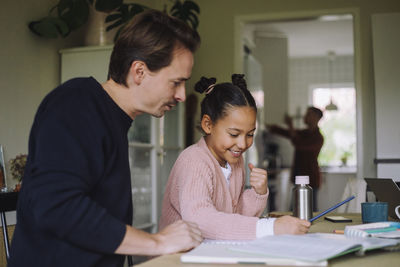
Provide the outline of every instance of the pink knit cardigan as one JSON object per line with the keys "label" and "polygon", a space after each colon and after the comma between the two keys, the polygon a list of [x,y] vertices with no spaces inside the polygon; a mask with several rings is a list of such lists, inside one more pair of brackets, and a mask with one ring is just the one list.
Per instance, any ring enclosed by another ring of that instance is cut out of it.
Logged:
{"label": "pink knit cardigan", "polygon": [[160,229],[180,219],[197,223],[201,230],[204,238],[215,239],[256,239],[256,225],[258,220],[258,216],[262,214],[266,206],[268,192],[264,195],[259,195],[252,189],[244,189],[245,178],[243,164],[243,158],[240,158],[239,162],[232,166],[232,172],[229,187],[223,174],[219,164],[208,148],[204,138],[201,138],[199,142],[187,148],[180,154],[171,171],[164,195],[160,225]]}

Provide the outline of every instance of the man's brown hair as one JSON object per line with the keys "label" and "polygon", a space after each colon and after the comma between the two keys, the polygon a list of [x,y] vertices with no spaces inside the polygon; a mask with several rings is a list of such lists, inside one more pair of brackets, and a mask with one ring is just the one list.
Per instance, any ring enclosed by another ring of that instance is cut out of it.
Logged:
{"label": "man's brown hair", "polygon": [[323,113],[320,109],[313,106],[311,106],[307,108],[309,109],[317,115],[318,119],[321,119],[323,117]]}
{"label": "man's brown hair", "polygon": [[165,13],[155,10],[149,10],[135,16],[132,20],[122,31],[115,44],[111,55],[109,67],[108,79],[112,78],[117,83],[127,86],[126,81],[127,74],[133,61],[138,60],[143,61],[147,66],[149,70],[155,72],[166,66],[170,65],[173,58],[173,52],[178,48],[184,48],[194,53],[200,44],[200,36],[196,31],[182,21]]}

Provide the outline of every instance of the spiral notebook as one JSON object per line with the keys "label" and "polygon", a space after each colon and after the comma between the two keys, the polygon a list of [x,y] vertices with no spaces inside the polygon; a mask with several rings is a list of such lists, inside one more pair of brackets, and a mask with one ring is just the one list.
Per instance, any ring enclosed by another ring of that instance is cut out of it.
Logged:
{"label": "spiral notebook", "polygon": [[350,225],[345,227],[344,234],[349,237],[370,237],[389,238],[400,239],[400,222],[394,222],[389,221],[385,222],[371,223],[356,225]]}

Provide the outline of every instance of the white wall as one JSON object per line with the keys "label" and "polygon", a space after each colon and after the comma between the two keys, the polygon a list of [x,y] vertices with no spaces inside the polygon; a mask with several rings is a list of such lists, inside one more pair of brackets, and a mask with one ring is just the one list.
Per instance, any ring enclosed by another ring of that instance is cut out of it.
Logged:
{"label": "white wall", "polygon": [[[286,94],[282,93],[282,96],[287,97],[287,109],[284,111],[288,111],[291,116],[296,116],[299,110],[303,116],[307,107],[312,104],[311,102],[310,87],[317,84],[329,84],[329,73],[328,62],[325,57],[308,57],[306,58],[293,58],[289,60],[288,69],[288,81],[289,79],[288,91]],[[336,58],[332,65],[333,72],[332,79],[332,83],[354,83],[354,67],[353,56],[341,56]],[[276,140],[280,145],[280,154],[281,154],[284,166],[290,166],[292,161],[293,153],[293,148],[290,142],[283,138],[277,138]],[[278,115],[270,120],[283,126],[286,127],[283,122],[283,113],[278,113]],[[300,119],[294,121],[296,127],[304,127],[301,117]],[[282,102],[277,98],[277,104]]]}
{"label": "white wall", "polygon": [[263,74],[262,78],[264,93],[264,122],[270,124],[275,124],[281,122],[284,115],[288,109],[288,47],[288,42],[287,38],[277,38],[265,36],[261,33],[256,35],[255,42],[256,46],[254,50],[254,55],[262,66]]}
{"label": "white wall", "polygon": [[[12,0],[3,0],[0,9],[0,34],[1,38],[0,63],[0,142],[3,146],[6,166],[9,170],[8,160],[21,153],[27,153],[28,139],[30,129],[37,107],[45,94],[55,87],[59,81],[59,59],[58,50],[63,47],[78,45],[78,32],[65,39],[55,40],[49,40],[37,37],[27,27],[29,21],[37,19],[47,14],[49,8],[54,4],[55,0],[38,0],[34,1]],[[13,187],[15,182],[10,176],[8,171],[8,185]]]}
{"label": "white wall", "polygon": [[[199,31],[202,38],[202,45],[195,57],[195,66],[188,87],[190,93],[194,83],[202,76],[216,76],[221,81],[228,81],[232,72],[239,71],[236,56],[237,46],[242,46],[238,41],[236,45],[237,36],[235,22],[238,17],[262,18],[266,14],[272,14],[277,17],[296,14],[300,16],[306,12],[323,11],[327,13],[340,9],[349,9],[357,11],[355,31],[359,53],[355,61],[359,71],[356,78],[360,83],[362,105],[361,107],[362,119],[360,127],[362,133],[363,159],[364,163],[361,171],[363,175],[372,177],[376,175],[376,167],[373,162],[376,152],[375,123],[372,46],[371,37],[371,15],[376,13],[399,12],[400,8],[397,0],[377,0],[365,1],[359,0],[337,1],[304,0],[300,2],[289,0],[249,0],[245,3],[241,0],[200,0],[199,4],[201,9]],[[33,1],[11,0],[3,0],[0,11],[0,30],[1,38],[0,67],[0,142],[4,145],[6,162],[17,154],[27,152],[27,139],[34,114],[39,103],[45,94],[58,84],[59,76],[59,56],[57,52],[60,48],[73,47],[81,44],[76,34],[66,39],[56,40],[44,40],[33,35],[26,26],[28,22],[46,15],[49,9],[58,0],[39,0]],[[162,9],[165,0],[139,0]]]}
{"label": "white wall", "polygon": [[400,92],[399,88],[400,80],[400,54],[398,50],[400,45],[400,33],[398,27],[400,24],[400,13],[384,14],[373,16],[373,39],[374,59],[376,108],[377,156],[378,159],[393,159],[398,161],[396,163],[388,164],[382,163],[378,164],[377,172],[379,178],[392,178],[400,182],[400,126],[398,122],[400,113],[400,107],[399,103],[400,97]]}

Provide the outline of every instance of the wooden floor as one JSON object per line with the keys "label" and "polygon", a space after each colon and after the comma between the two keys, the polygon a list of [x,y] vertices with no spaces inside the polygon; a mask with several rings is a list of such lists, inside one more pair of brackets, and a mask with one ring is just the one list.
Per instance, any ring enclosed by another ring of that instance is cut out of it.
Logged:
{"label": "wooden floor", "polygon": [[[5,267],[7,266],[6,261],[6,256],[4,247],[3,230],[1,226],[0,229],[1,230],[0,237],[0,267]],[[6,227],[8,228],[8,236],[10,241],[11,243],[11,241],[15,226],[14,225]]]}

